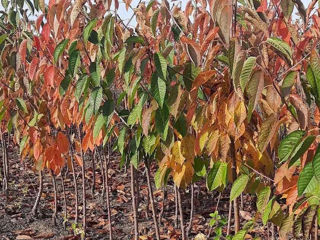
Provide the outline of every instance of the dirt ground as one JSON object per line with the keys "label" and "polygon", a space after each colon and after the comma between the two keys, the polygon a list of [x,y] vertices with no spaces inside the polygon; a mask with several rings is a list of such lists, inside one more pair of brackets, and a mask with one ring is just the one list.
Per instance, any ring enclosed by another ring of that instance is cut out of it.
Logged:
{"label": "dirt ground", "polygon": [[[32,171],[32,161],[25,161],[21,162],[17,153],[18,149],[9,146],[9,152],[10,172],[8,200],[1,191],[0,200],[0,239],[80,239],[79,235],[75,237],[74,233],[79,229],[73,227],[75,211],[75,199],[72,172],[67,173],[65,180],[67,202],[67,218],[64,219],[61,176],[57,176],[58,207],[57,222],[53,224],[52,217],[54,202],[52,179],[46,170],[44,177],[44,189],[38,210],[38,215],[34,217],[30,215],[38,190],[38,174]],[[130,186],[130,175],[125,169],[119,170],[119,160],[118,156],[113,156],[108,173],[110,186],[110,198],[113,235],[114,239],[130,240],[133,236],[133,222]],[[87,239],[108,239],[108,222],[106,206],[106,201],[102,197],[102,179],[99,159],[96,164],[95,177],[95,191],[92,193],[92,180],[93,176],[92,165],[92,154],[86,158],[86,170],[87,222]],[[204,181],[195,183],[194,212],[190,237],[194,236],[199,233],[207,234],[210,228],[208,224],[210,219],[209,214],[215,211],[218,198],[218,192],[208,193]],[[138,214],[141,239],[155,239],[151,209],[147,210],[148,198],[148,189],[143,167],[138,171],[139,189],[139,203]],[[167,195],[165,199],[163,217],[160,224],[161,239],[181,239],[180,227],[175,224],[175,205],[173,184],[169,183],[167,187]],[[185,226],[188,226],[190,214],[190,190],[186,189],[182,195]],[[81,171],[79,166],[76,167],[79,197],[79,223],[82,219]],[[156,190],[153,185],[156,210],[158,214],[162,208],[163,190]],[[227,217],[229,205],[228,196],[222,195],[219,207],[219,213]],[[254,210],[249,201],[245,201],[244,211],[250,215]],[[154,165],[151,172],[155,172],[156,168]],[[65,220],[66,228],[62,227]]]}

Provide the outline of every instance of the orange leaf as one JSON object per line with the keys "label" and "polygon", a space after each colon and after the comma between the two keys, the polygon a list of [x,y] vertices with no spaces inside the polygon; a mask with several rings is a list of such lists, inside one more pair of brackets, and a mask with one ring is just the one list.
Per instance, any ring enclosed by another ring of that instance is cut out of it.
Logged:
{"label": "orange leaf", "polygon": [[214,70],[210,70],[208,71],[207,71],[199,73],[195,80],[194,79],[193,85],[193,89],[196,89],[205,83],[212,77],[215,75],[216,71]]}
{"label": "orange leaf", "polygon": [[78,165],[82,167],[83,166],[83,162],[81,157],[76,154],[75,153],[74,157]]}
{"label": "orange leaf", "polygon": [[57,136],[57,140],[58,148],[61,153],[67,153],[69,149],[69,142],[67,137],[61,132],[59,132]]}
{"label": "orange leaf", "polygon": [[54,87],[55,70],[54,66],[51,66],[47,67],[44,73],[45,85],[48,86]]}
{"label": "orange leaf", "polygon": [[27,43],[27,39],[24,39],[21,43],[19,47],[19,53],[21,61],[21,64],[22,62],[25,66],[26,59]]}
{"label": "orange leaf", "polygon": [[36,57],[34,57],[31,62],[29,66],[29,77],[32,81],[34,79],[37,68],[39,61],[40,60]]}
{"label": "orange leaf", "polygon": [[38,139],[35,144],[33,148],[34,156],[35,160],[38,160],[40,156],[42,151],[42,147],[40,141],[40,139]]}

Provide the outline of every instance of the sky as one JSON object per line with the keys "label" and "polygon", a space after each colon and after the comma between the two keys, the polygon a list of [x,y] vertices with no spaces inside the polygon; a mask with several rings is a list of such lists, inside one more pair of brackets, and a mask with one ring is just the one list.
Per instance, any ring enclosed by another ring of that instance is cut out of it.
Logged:
{"label": "sky", "polygon": [[[129,7],[128,12],[125,7],[125,3],[123,1],[119,0],[120,5],[119,6],[118,13],[119,15],[125,23],[127,23],[133,14],[133,12]],[[169,4],[171,2],[173,2],[180,5],[181,2],[182,6],[183,7],[184,7],[188,1],[186,0],[173,0],[175,1],[168,0]],[[134,9],[137,6],[140,0],[132,0],[131,5]],[[305,7],[306,8],[312,0],[302,0],[303,3]],[[135,25],[135,21],[134,19],[130,22],[130,26],[134,26]],[[144,0],[145,3],[146,1],[146,6],[149,1],[151,0]],[[293,14],[296,14],[296,8],[295,11]]]}
{"label": "sky", "polygon": [[[120,5],[119,6],[118,13],[119,15],[125,23],[127,23],[133,14],[132,8],[131,10],[129,7],[128,12],[125,7],[125,2],[124,4],[123,0],[119,0]],[[187,0],[168,0],[169,3],[182,4],[182,7],[184,7],[187,2]],[[137,6],[140,0],[132,0],[131,5],[134,9]],[[302,0],[303,3],[306,8],[312,0]],[[130,22],[130,26],[134,26],[135,25],[135,21],[134,19]],[[3,1],[0,1],[0,10],[3,10],[2,4],[1,2]],[[141,0],[147,3],[151,1],[149,0]],[[44,0],[47,2],[48,2],[48,0]],[[32,0],[30,1],[34,2]]]}

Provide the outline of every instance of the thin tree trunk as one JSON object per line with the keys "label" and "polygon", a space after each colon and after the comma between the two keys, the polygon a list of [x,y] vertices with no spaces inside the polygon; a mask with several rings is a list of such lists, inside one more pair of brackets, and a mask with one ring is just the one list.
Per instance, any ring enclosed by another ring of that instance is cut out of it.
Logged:
{"label": "thin tree trunk", "polygon": [[193,213],[194,211],[194,184],[191,184],[191,196],[190,211],[190,215],[189,224],[187,228],[187,235],[188,237],[192,228]]}
{"label": "thin tree trunk", "polygon": [[164,212],[165,204],[165,200],[167,197],[167,192],[166,187],[164,187],[163,194],[162,202],[162,206],[159,214],[159,221],[158,219],[160,226],[161,224]]}
{"label": "thin tree trunk", "polygon": [[175,212],[174,225],[176,229],[178,226],[178,195],[177,191],[178,193],[177,187],[178,186],[174,185],[175,199]]}
{"label": "thin tree trunk", "polygon": [[70,134],[68,134],[69,143],[70,147],[69,151],[70,153],[71,163],[73,179],[73,183],[75,191],[75,222],[77,225],[78,221],[78,208],[79,210],[78,203],[78,186],[76,176],[74,163],[73,152],[73,146],[70,138]]}
{"label": "thin tree trunk", "polygon": [[[105,169],[102,157],[100,152],[98,151],[99,162],[100,162],[101,173],[103,185],[102,194],[102,200],[103,206],[104,208],[104,203],[106,192],[106,178]],[[102,153],[103,155],[105,154],[103,153]]]}
{"label": "thin tree trunk", "polygon": [[103,154],[105,163],[105,179],[106,189],[105,187],[106,192],[107,208],[108,217],[109,225],[109,239],[111,240],[113,239],[112,230],[111,213],[110,205],[109,188],[109,182],[108,171],[110,160],[110,153],[109,142],[108,144],[108,150],[107,148],[108,154],[108,158],[106,158],[105,154]]}
{"label": "thin tree trunk", "polygon": [[148,164],[149,163],[145,163],[146,169],[147,180],[149,196],[151,205],[152,213],[153,217],[153,221],[155,226],[156,239],[159,240],[160,240],[159,228],[157,220],[157,215],[154,204],[153,192],[150,179],[150,170]]}
{"label": "thin tree trunk", "polygon": [[[83,204],[83,226],[84,236],[85,238],[86,230],[86,192],[85,175],[85,162],[83,150],[81,148],[80,154],[81,152],[82,166],[81,165],[82,173],[82,186]],[[82,142],[81,133],[79,126],[78,128],[78,134],[80,142]]]}
{"label": "thin tree trunk", "polygon": [[273,223],[271,223],[271,239],[274,240],[275,238],[275,227]]}
{"label": "thin tree trunk", "polygon": [[39,187],[37,196],[33,207],[31,212],[32,216],[36,216],[37,212],[37,211],[41,197],[43,190],[43,177],[41,169],[39,172]]}
{"label": "thin tree trunk", "polygon": [[136,190],[135,184],[136,182],[135,177],[135,169],[133,165],[131,164],[130,163],[131,181],[131,186],[132,204],[133,208],[134,226],[134,239],[137,240],[139,239],[138,219],[137,218],[137,207],[136,198],[137,198],[135,190]]}
{"label": "thin tree trunk", "polygon": [[7,146],[5,138],[3,132],[1,135],[2,149],[3,156],[2,154],[3,162],[3,192],[5,193],[6,199],[7,201],[8,197],[8,190],[9,172],[8,161]]}
{"label": "thin tree trunk", "polygon": [[[237,233],[239,231],[240,227],[239,208],[238,203],[238,199],[237,198],[233,200],[234,216],[234,221],[235,233]],[[231,140],[231,144],[230,148],[232,160],[232,169],[233,181],[235,181],[237,177],[236,166],[236,152],[234,143],[234,139],[232,137]]]}
{"label": "thin tree trunk", "polygon": [[227,230],[226,235],[228,236],[230,234],[231,220],[232,216],[231,218],[232,212],[232,201],[229,201],[229,206],[228,219]]}
{"label": "thin tree trunk", "polygon": [[93,153],[92,164],[92,175],[93,173],[92,182],[92,188],[91,186],[92,197],[94,197],[95,187],[95,168],[96,152],[96,148]]}
{"label": "thin tree trunk", "polygon": [[318,217],[316,212],[315,218],[313,219],[315,219],[314,224],[314,240],[318,240]]}
{"label": "thin tree trunk", "polygon": [[178,199],[178,203],[180,215],[180,227],[182,235],[182,240],[186,240],[186,236],[184,222],[183,210],[182,206],[182,202],[180,190],[181,189],[177,189]]}
{"label": "thin tree trunk", "polygon": [[64,174],[61,174],[61,179],[63,194],[63,198],[64,214],[64,218],[63,225],[64,229],[66,229],[67,215],[67,201],[65,189],[64,176]]}
{"label": "thin tree trunk", "polygon": [[54,206],[53,213],[52,217],[53,225],[56,225],[57,208],[57,190],[56,179],[54,174],[52,170],[51,169],[51,174],[53,187],[54,195]]}

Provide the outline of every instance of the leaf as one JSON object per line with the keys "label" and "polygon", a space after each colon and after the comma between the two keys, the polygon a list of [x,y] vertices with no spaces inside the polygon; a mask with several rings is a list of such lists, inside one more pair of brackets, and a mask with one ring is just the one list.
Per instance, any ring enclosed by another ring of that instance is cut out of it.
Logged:
{"label": "leaf", "polygon": [[315,181],[314,176],[314,171],[313,167],[312,162],[308,162],[301,172],[298,179],[298,196],[300,196],[305,193],[308,192],[312,191],[315,187],[315,184],[320,184]]}
{"label": "leaf", "polygon": [[27,45],[27,39],[24,39],[20,44],[19,49],[19,53],[21,61],[21,63],[25,64],[26,62]]}
{"label": "leaf", "polygon": [[6,34],[2,34],[0,37],[0,45],[5,41],[8,35]]}
{"label": "leaf", "polygon": [[292,55],[292,50],[291,48],[287,43],[282,40],[278,38],[268,38],[266,42],[268,43],[274,48],[281,53],[282,57],[292,65],[293,64]]}
{"label": "leaf", "polygon": [[288,19],[291,17],[294,7],[294,4],[293,0],[281,0],[280,4],[285,17]]}
{"label": "leaf", "polygon": [[72,27],[79,14],[80,13],[82,8],[82,2],[83,4],[84,0],[76,0],[73,5],[73,7],[70,14],[70,26]]}
{"label": "leaf", "polygon": [[117,144],[118,149],[121,154],[122,156],[124,152],[125,139],[126,135],[126,128],[122,128],[119,135],[118,139]]}
{"label": "leaf", "polygon": [[16,103],[20,110],[21,110],[25,113],[28,113],[28,111],[25,101],[21,98],[16,98]]}
{"label": "leaf", "polygon": [[158,21],[159,11],[159,9],[157,9],[152,16],[151,21],[151,29],[154,36],[156,36],[156,29]]}
{"label": "leaf", "polygon": [[297,147],[296,145],[296,147],[292,154],[291,159],[289,163],[289,167],[295,164],[295,163],[309,148],[314,141],[316,137],[311,135],[312,136],[307,136],[302,142],[301,141]]}
{"label": "leaf", "polygon": [[264,188],[259,192],[259,193],[257,197],[257,210],[261,213],[263,213],[266,207],[270,197],[271,191],[270,187],[268,186]]}
{"label": "leaf", "polygon": [[181,141],[181,152],[182,154],[186,159],[193,160],[195,156],[195,137],[192,135],[188,135],[184,137],[183,138]]}
{"label": "leaf", "polygon": [[155,73],[154,72],[151,78],[151,92],[154,98],[158,103],[161,109],[162,108],[163,108],[164,103],[166,94],[166,82]]}
{"label": "leaf", "polygon": [[53,66],[48,66],[45,71],[44,74],[45,85],[47,86],[54,87],[55,75],[55,67]]}
{"label": "leaf", "polygon": [[78,82],[76,84],[75,97],[77,98],[78,102],[82,96],[82,95],[84,91],[88,86],[89,82],[88,80],[89,80],[88,76],[85,76],[78,80]]}
{"label": "leaf", "polygon": [[242,174],[235,180],[232,186],[230,194],[230,201],[232,201],[234,200],[244,191],[249,180],[249,179],[248,175]]}
{"label": "leaf", "polygon": [[85,44],[87,43],[91,33],[93,29],[96,25],[97,23],[97,19],[94,19],[90,21],[84,29],[83,32],[83,39]]}
{"label": "leaf", "polygon": [[256,108],[257,104],[261,97],[262,91],[264,87],[264,75],[262,71],[256,71],[252,76],[247,86],[246,90],[249,97],[248,110],[248,112],[247,117],[248,115],[248,121],[250,121],[252,114],[253,110]]}
{"label": "leaf", "polygon": [[282,221],[281,228],[280,226],[279,233],[280,237],[284,239],[287,239],[287,236],[289,232],[291,232],[293,225],[294,221],[293,216],[293,214],[290,215]]}
{"label": "leaf", "polygon": [[297,145],[298,144],[300,143],[302,139],[305,134],[305,131],[299,130],[295,130],[297,131],[292,132],[285,137],[281,142],[278,149],[278,155],[280,163],[287,161]]}
{"label": "leaf", "polygon": [[318,146],[312,162],[314,173],[314,174],[318,181],[320,181],[320,143]]}
{"label": "leaf", "polygon": [[165,104],[164,107],[162,109],[158,108],[156,112],[155,119],[156,130],[157,132],[165,142],[168,133],[168,129],[169,125],[168,126],[169,120],[169,110],[167,106]]}
{"label": "leaf", "polygon": [[93,139],[95,140],[98,136],[102,128],[106,122],[106,119],[103,114],[99,114],[96,120],[93,131]]}
{"label": "leaf", "polygon": [[243,67],[240,76],[240,86],[243,92],[246,87],[249,81],[251,77],[252,72],[256,63],[256,57],[250,57],[244,62]]}
{"label": "leaf", "polygon": [[97,114],[101,104],[102,100],[102,89],[103,88],[99,87],[95,89],[94,89],[90,96],[90,104],[92,104],[94,108],[93,110],[94,114]]}
{"label": "leaf", "polygon": [[62,54],[66,47],[69,42],[69,39],[65,39],[61,41],[56,47],[54,51],[54,63],[58,63],[57,62],[59,58]]}
{"label": "leaf", "polygon": [[29,72],[29,77],[32,81],[34,79],[36,72],[38,66],[39,60],[37,57],[33,57],[33,58],[30,64],[29,65],[29,69],[28,74]]}
{"label": "leaf", "polygon": [[310,65],[311,69],[308,68],[307,73],[307,79],[309,82],[311,86],[313,94],[315,95],[316,100],[320,101],[319,100],[320,94],[320,61],[317,53],[314,49],[311,51],[310,60]]}
{"label": "leaf", "polygon": [[306,11],[302,1],[300,0],[294,0],[295,3],[299,13],[302,18],[304,22],[305,24],[306,22],[306,17],[307,19],[306,12]]}
{"label": "leaf", "polygon": [[219,161],[217,162],[215,162],[213,166],[210,170],[207,176],[207,180],[206,182],[207,184],[207,188],[211,191],[212,191],[221,186],[226,186],[227,180],[227,167],[228,169],[227,163]]}
{"label": "leaf", "polygon": [[307,106],[303,101],[300,96],[291,94],[289,100],[290,98],[290,101],[295,108],[297,113],[298,119],[301,129],[306,129],[308,125],[309,117],[309,111]]}
{"label": "leaf", "polygon": [[197,89],[198,88],[209,80],[216,74],[216,71],[214,70],[210,70],[208,71],[202,72],[198,74],[194,81],[192,87],[193,85],[193,89]]}
{"label": "leaf", "polygon": [[145,43],[144,39],[142,38],[144,37],[138,36],[130,36],[130,37],[126,39],[126,43],[129,44],[138,43],[144,45]]}
{"label": "leaf", "polygon": [[69,141],[67,137],[63,133],[59,131],[57,137],[57,142],[58,148],[61,153],[67,153],[69,150]]}
{"label": "leaf", "polygon": [[143,105],[146,100],[146,99],[145,95],[143,95],[140,100],[138,104],[133,108],[129,115],[127,122],[128,125],[130,126],[135,124],[138,118],[141,119],[141,117]]}
{"label": "leaf", "polygon": [[298,73],[294,71],[290,71],[286,76],[284,79],[280,89],[281,91],[281,93],[284,98],[288,95],[289,95],[290,92],[293,85],[294,85],[297,74]]}
{"label": "leaf", "polygon": [[69,60],[68,69],[69,75],[70,73],[73,78],[77,72],[77,69],[80,63],[80,54],[78,50],[75,50],[74,52],[73,50],[69,56]]}
{"label": "leaf", "polygon": [[264,210],[262,214],[262,219],[263,225],[267,225],[266,224],[269,219],[269,216],[271,212],[273,203],[273,199],[271,199],[268,203]]}
{"label": "leaf", "polygon": [[276,114],[271,114],[262,124],[260,132],[258,138],[258,150],[259,148],[260,152],[264,152],[268,145],[270,141],[276,132],[279,126],[279,124],[277,121],[278,118]]}
{"label": "leaf", "polygon": [[243,51],[239,51],[235,59],[235,64],[233,66],[232,76],[234,88],[237,91],[240,86],[240,77],[242,69],[244,65],[245,59],[245,52]]}
{"label": "leaf", "polygon": [[158,76],[164,80],[166,80],[167,72],[167,64],[166,60],[160,53],[156,53],[154,56],[154,60],[156,68],[156,70],[158,74]]}
{"label": "leaf", "polygon": [[81,167],[83,166],[83,162],[81,157],[76,154],[75,153],[74,157],[78,165]]}

